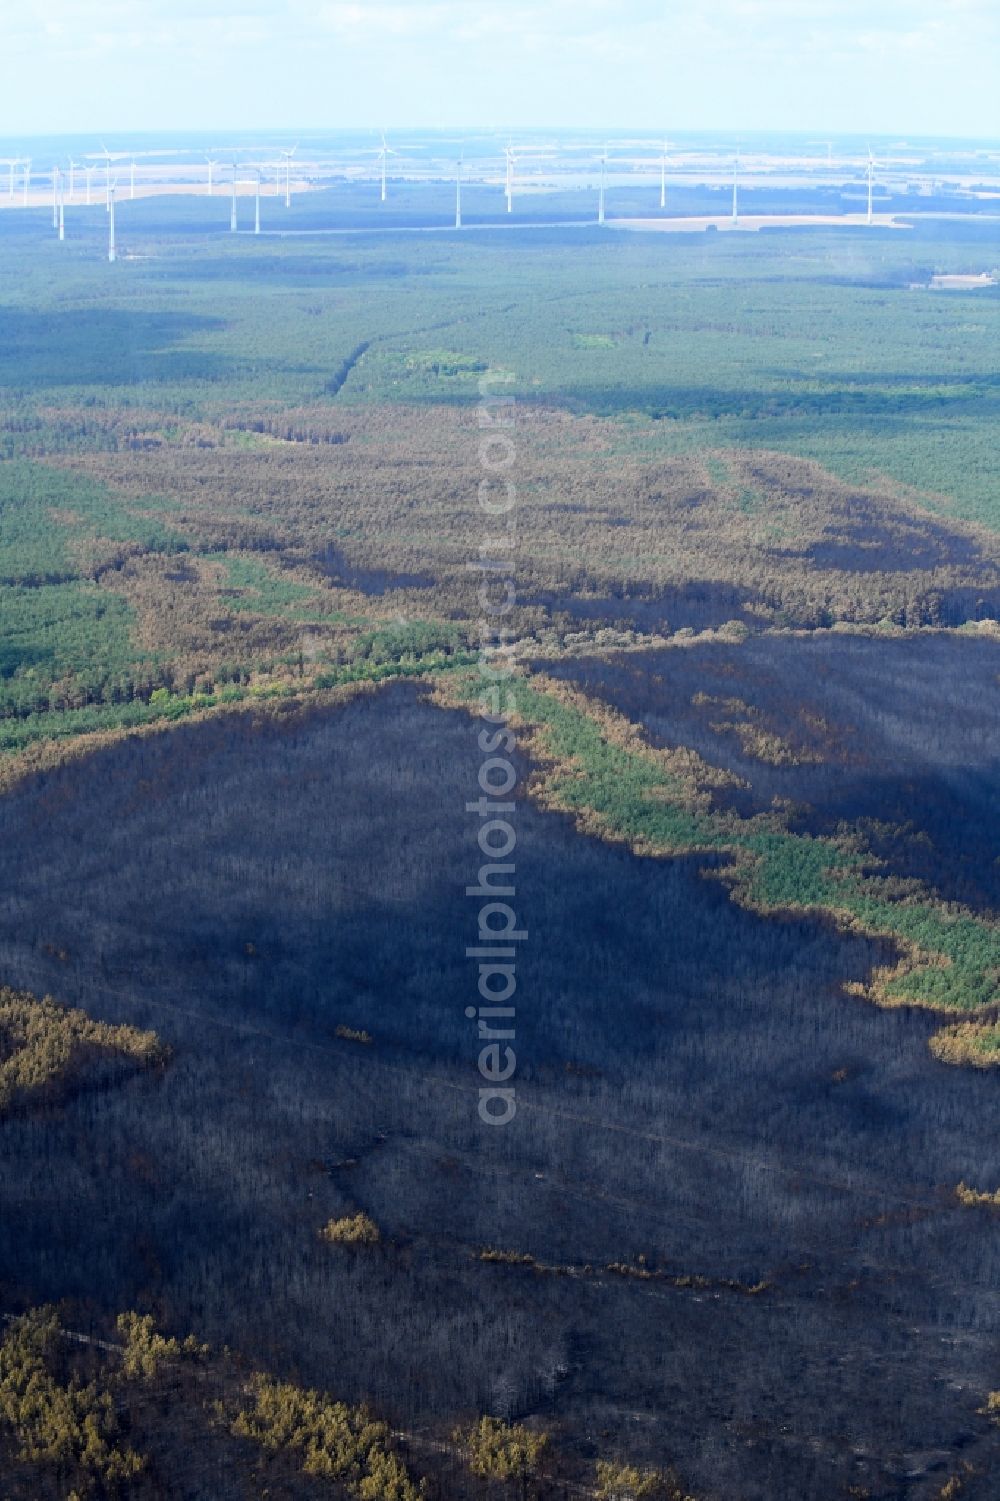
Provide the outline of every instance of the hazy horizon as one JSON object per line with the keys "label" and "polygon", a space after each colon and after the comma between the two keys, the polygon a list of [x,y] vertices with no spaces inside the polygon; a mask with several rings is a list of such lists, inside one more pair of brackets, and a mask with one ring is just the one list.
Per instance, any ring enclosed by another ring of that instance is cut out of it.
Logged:
{"label": "hazy horizon", "polygon": [[[107,137],[160,138],[169,135],[185,143],[225,132],[233,136],[296,137],[304,143],[336,136],[366,138],[385,130],[393,136],[411,133],[423,138],[480,139],[560,133],[588,140],[614,136],[622,144],[660,144],[664,133],[629,122],[586,125],[569,121],[543,122],[527,120],[501,124],[490,122],[464,122],[435,126],[405,120],[388,126],[376,121],[355,120],[350,122],[322,124],[274,123],[181,124],[177,121],[133,127],[112,122],[51,131],[4,128],[6,138],[17,135],[39,141],[58,141],[81,137]],[[907,131],[901,128],[878,132],[859,130],[832,131],[820,141],[814,133],[824,128],[816,123],[796,128],[721,126],[706,123],[674,128],[670,133],[671,143],[748,144],[788,141],[824,146],[872,141],[901,149],[943,143],[994,147],[1000,139],[997,135],[968,132]]]}
{"label": "hazy horizon", "polygon": [[[327,127],[284,125],[165,126],[134,130],[109,125],[46,134],[0,129],[0,166],[29,161],[44,173],[49,165],[73,159],[103,161],[105,149],[116,159],[130,158],[159,171],[214,155],[242,157],[292,150],[299,164],[328,163],[347,170],[363,161],[375,162],[381,127],[358,123]],[[673,131],[666,139],[674,173],[715,172],[739,151],[748,170],[758,168],[771,174],[797,163],[820,162],[850,176],[859,172],[870,148],[883,167],[900,172],[974,174],[991,182],[1000,170],[1000,153],[992,137],[896,132],[824,132],[817,130],[726,130],[708,127]],[[387,128],[391,175],[437,172],[442,163],[461,154],[468,170],[499,160],[507,143],[513,144],[526,163],[570,171],[587,167],[606,149],[609,163],[629,175],[659,162],[666,133],[623,126],[590,127],[517,123],[505,128],[480,124],[439,127],[404,125]]]}

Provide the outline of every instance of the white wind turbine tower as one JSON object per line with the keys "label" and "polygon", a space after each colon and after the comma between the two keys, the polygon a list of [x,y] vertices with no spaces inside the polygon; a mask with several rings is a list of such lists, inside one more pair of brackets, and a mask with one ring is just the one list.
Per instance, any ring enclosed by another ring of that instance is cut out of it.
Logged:
{"label": "white wind turbine tower", "polygon": [[281,153],[284,158],[285,176],[285,205],[286,209],[290,209],[291,205],[291,194],[290,177],[291,159],[298,147],[297,146],[287,149],[283,149]]}
{"label": "white wind turbine tower", "polygon": [[869,143],[868,151],[867,172],[867,224],[871,225],[873,221],[873,195],[875,160]]}
{"label": "white wind turbine tower", "polygon": [[732,222],[735,226],[739,222],[738,213],[738,181],[740,165],[740,149],[737,145],[734,161],[733,178],[732,211]]}
{"label": "white wind turbine tower", "polygon": [[208,171],[207,192],[208,196],[213,196],[213,176],[214,168],[218,165],[218,161],[212,158],[206,154],[206,159]]}
{"label": "white wind turbine tower", "polygon": [[113,182],[109,181],[108,192],[108,223],[109,229],[108,252],[108,261],[113,264],[117,259],[115,225],[115,195],[117,184],[117,179]]}
{"label": "white wind turbine tower", "polygon": [[60,242],[65,242],[65,205],[61,174],[59,174],[60,181],[59,192],[58,217],[58,237]]}
{"label": "white wind turbine tower", "polygon": [[379,159],[381,186],[381,201],[385,203],[387,196],[387,159],[389,155],[397,154],[392,148],[388,147],[385,133],[382,129],[381,136],[381,145],[377,154]]}
{"label": "white wind turbine tower", "polygon": [[666,206],[666,176],[667,154],[668,147],[670,143],[664,139],[661,152],[660,165],[660,207],[662,211]]}
{"label": "white wind turbine tower", "polygon": [[31,159],[27,158],[24,164],[22,205],[27,208],[28,203],[31,174]]}
{"label": "white wind turbine tower", "polygon": [[84,169],[86,185],[86,204],[91,206],[92,198],[91,184],[93,172],[97,169],[92,165],[86,165]]}
{"label": "white wind turbine tower", "polygon": [[232,188],[231,201],[230,232],[236,233],[238,228],[237,205],[237,165],[235,157],[232,164]]}
{"label": "white wind turbine tower", "polygon": [[505,193],[508,213],[512,213],[512,207],[514,180],[514,168],[516,157],[512,146],[509,142],[505,150],[505,164],[506,168],[505,185]]}
{"label": "white wind turbine tower", "polygon": [[58,229],[59,176],[59,169],[57,165],[52,169],[52,225],[53,229]]}

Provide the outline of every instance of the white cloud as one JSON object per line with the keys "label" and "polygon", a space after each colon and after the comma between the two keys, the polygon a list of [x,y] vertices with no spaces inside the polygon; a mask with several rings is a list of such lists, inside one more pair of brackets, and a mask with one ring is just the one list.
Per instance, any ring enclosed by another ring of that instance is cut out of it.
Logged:
{"label": "white cloud", "polygon": [[682,0],[382,0],[10,0],[0,0],[0,51],[7,82],[0,100],[0,128],[39,129],[37,111],[48,110],[56,79],[70,129],[74,118],[103,114],[108,69],[117,57],[129,60],[115,80],[117,104],[127,100],[133,116],[161,124],[184,112],[247,124],[251,101],[274,123],[393,121],[455,124],[487,118],[595,124],[639,123],[664,114],[676,127],[791,122],[799,111],[805,128],[831,130],[860,115],[860,129],[905,114],[899,128],[920,129],[920,115],[978,121],[981,133],[994,129],[989,60],[1000,44],[1000,9],[993,0],[717,0],[703,6]]}
{"label": "white cloud", "polygon": [[225,35],[263,44],[291,34],[300,42],[333,38],[361,44],[408,39],[469,44],[504,40],[509,50],[559,49],[559,55],[592,55],[595,48],[610,45],[622,56],[655,42],[689,53],[692,64],[708,66],[714,49],[744,50],[747,56],[794,53],[801,46],[835,45],[838,50],[863,34],[866,46],[923,46],[964,26],[977,28],[980,48],[998,33],[998,10],[991,0],[715,0],[709,8],[675,0],[540,0],[499,5],[492,0],[203,0],[23,0],[0,11],[0,48],[5,53],[62,45],[86,46],[92,36],[118,33],[182,49],[206,34]]}

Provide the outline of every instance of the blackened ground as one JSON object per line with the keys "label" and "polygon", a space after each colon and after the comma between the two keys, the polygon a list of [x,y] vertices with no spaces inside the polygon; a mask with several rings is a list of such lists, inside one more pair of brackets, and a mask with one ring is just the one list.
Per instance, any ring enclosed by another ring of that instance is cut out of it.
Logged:
{"label": "blackened ground", "polygon": [[330,543],[309,560],[337,585],[357,590],[368,595],[380,596],[393,589],[402,588],[433,588],[434,580],[429,574],[397,572],[381,569],[367,569],[358,567],[349,563],[340,549]]}
{"label": "blackened ground", "polygon": [[[976,1411],[997,1379],[1000,1256],[995,1219],[954,1204],[954,1183],[1000,1184],[995,1079],[936,1065],[925,1047],[930,1021],[844,997],[842,981],[863,977],[879,952],[809,922],[766,921],[737,909],[693,861],[646,861],[579,835],[567,820],[518,801],[515,907],[529,934],[517,972],[518,1116],[502,1131],[478,1123],[471,961],[478,903],[464,894],[476,878],[477,726],[400,685],[342,708],[260,725],[235,716],[128,743],[36,779],[0,803],[5,882],[0,917],[2,977],[158,1030],[176,1054],[162,1078],[144,1076],[0,1123],[0,1301],[6,1306],[68,1296],[77,1322],[133,1305],[290,1374],[440,1432],[471,1410],[540,1415],[580,1451],[677,1462],[696,1494],[742,1501],[829,1501],[856,1484],[878,1497],[930,1501],[963,1456],[980,1470],[964,1495],[987,1499],[998,1434]],[[362,1208],[380,1223],[383,1246],[358,1253],[322,1244],[316,1232],[327,1219]],[[710,1279],[686,1288],[601,1270],[645,1255],[648,1266]],[[474,1259],[487,1244],[577,1269],[559,1276]],[[371,1032],[371,1045],[336,1038],[338,1024]],[[772,1284],[754,1296],[725,1285],[725,1279]]]}
{"label": "blackened ground", "polygon": [[564,615],[574,622],[600,622],[650,633],[687,628],[700,631],[719,627],[732,620],[758,624],[751,610],[759,598],[749,590],[712,580],[696,580],[674,588],[650,587],[648,592],[630,595],[580,596],[544,591],[532,597],[527,603],[544,605],[554,616]]}
{"label": "blackened ground", "polygon": [[[945,896],[983,910],[1000,907],[1000,764],[995,729],[1000,720],[1000,642],[939,632],[888,640],[821,631],[808,636],[765,635],[737,644],[714,643],[538,664],[551,674],[570,680],[644,726],[656,744],[692,746],[710,762],[737,773],[751,785],[723,796],[744,813],[763,810],[779,797],[800,805],[792,826],[815,833],[834,833],[841,822],[865,820],[866,839],[896,873],[919,878]],[[773,764],[748,750],[739,732],[719,727],[739,723],[755,725],[779,737],[799,764]],[[752,718],[733,703],[736,699],[756,712]]]}

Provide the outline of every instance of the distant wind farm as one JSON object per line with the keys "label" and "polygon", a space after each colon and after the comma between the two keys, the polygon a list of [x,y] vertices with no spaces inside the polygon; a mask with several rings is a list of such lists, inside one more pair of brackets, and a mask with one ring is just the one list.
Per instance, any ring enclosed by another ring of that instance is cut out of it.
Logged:
{"label": "distant wind farm", "polygon": [[[217,228],[235,233],[304,233],[349,229],[463,229],[501,224],[538,227],[550,223],[656,230],[743,229],[806,225],[891,226],[917,215],[948,213],[992,214],[1000,200],[1000,151],[987,142],[891,141],[748,136],[735,142],[706,133],[647,139],[610,131],[600,140],[587,133],[497,132],[473,128],[460,135],[414,131],[391,139],[384,130],[265,141],[235,136],[225,143],[139,138],[118,142],[39,138],[10,149],[0,160],[8,191],[0,193],[0,210],[51,210],[53,230],[62,241],[71,236],[76,212],[102,206],[108,218],[108,259],[114,260],[114,201],[201,197],[229,200]],[[239,200],[252,199],[252,218],[240,215]],[[310,222],[302,223],[292,209],[305,204]],[[347,206],[351,223],[339,222]]]}

